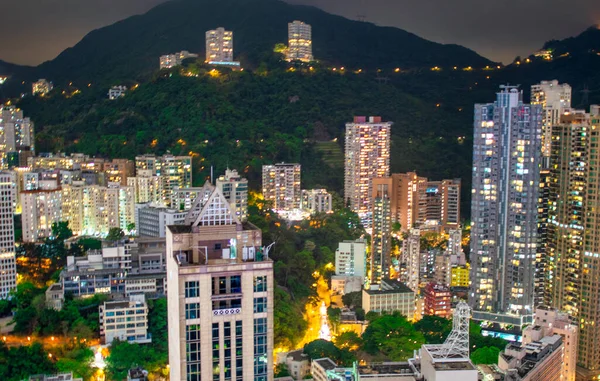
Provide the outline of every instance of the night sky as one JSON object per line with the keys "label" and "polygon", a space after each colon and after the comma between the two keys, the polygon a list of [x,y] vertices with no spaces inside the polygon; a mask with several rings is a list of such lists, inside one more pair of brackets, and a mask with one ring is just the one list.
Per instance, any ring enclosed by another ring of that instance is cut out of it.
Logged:
{"label": "night sky", "polygon": [[[313,5],[354,20],[359,15],[365,15],[367,21],[380,25],[395,26],[431,40],[443,43],[454,43],[466,46],[491,59],[506,62],[510,61],[517,55],[526,55],[540,48],[544,42],[550,39],[559,39],[578,34],[588,27],[600,23],[600,0],[500,0],[490,1],[472,0],[286,0],[291,3]],[[3,20],[0,24],[0,33],[4,37],[0,46],[0,59],[14,63],[34,65],[53,58],[66,48],[75,44],[88,32],[135,14],[141,13],[166,0],[1,0]]]}

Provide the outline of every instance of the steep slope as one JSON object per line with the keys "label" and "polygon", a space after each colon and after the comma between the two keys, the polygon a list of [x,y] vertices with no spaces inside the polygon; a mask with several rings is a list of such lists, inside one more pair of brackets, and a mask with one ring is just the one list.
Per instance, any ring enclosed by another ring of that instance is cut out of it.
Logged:
{"label": "steep slope", "polygon": [[137,78],[157,68],[160,55],[185,49],[205,56],[205,31],[221,26],[234,31],[234,54],[245,67],[254,67],[260,63],[265,53],[271,52],[277,42],[287,42],[287,23],[297,19],[313,25],[313,47],[315,57],[329,64],[366,68],[448,66],[485,66],[491,62],[468,49],[455,45],[444,45],[425,40],[415,35],[396,28],[380,27],[370,23],[354,21],[332,15],[313,7],[291,5],[278,0],[174,0],[158,6],[143,15],[135,16],[91,32],[73,47],[66,50],[55,59],[42,64],[30,75],[50,78],[56,83],[73,80],[100,81],[107,79],[126,79]]}
{"label": "steep slope", "polygon": [[548,49],[553,51],[554,56],[559,56],[564,54],[575,55],[593,53],[600,53],[600,28],[593,26],[588,29],[577,36],[572,37],[561,40],[553,40],[549,41],[544,45],[543,49]]}

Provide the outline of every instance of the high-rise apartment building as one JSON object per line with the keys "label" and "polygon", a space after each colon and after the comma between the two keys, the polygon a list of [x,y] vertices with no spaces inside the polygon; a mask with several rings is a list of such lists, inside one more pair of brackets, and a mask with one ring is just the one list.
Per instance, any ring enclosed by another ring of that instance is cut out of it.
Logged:
{"label": "high-rise apartment building", "polygon": [[312,30],[311,25],[298,21],[288,23],[288,42],[287,61],[297,61],[308,62],[313,61],[312,44]]}
{"label": "high-rise apartment building", "polygon": [[246,221],[248,217],[248,180],[240,176],[236,170],[231,170],[227,167],[225,174],[219,177],[216,181],[216,185],[221,191],[224,196],[230,203],[232,209],[236,211],[236,216],[242,221]]}
{"label": "high-rise apartment building", "polygon": [[420,229],[411,229],[407,237],[403,240],[402,253],[402,262],[405,264],[406,272],[402,279],[407,286],[416,293],[419,291],[420,279],[420,263],[421,259],[420,250]]}
{"label": "high-rise apartment building", "polygon": [[426,193],[425,197],[426,201],[426,212],[424,224],[422,228],[429,230],[441,230],[446,231],[449,229],[455,229],[460,226],[460,204],[461,182],[460,178],[451,180],[433,181],[427,181]]}
{"label": "high-rise apartment building", "polygon": [[136,176],[127,178],[127,185],[132,188],[134,193],[135,203],[149,203],[162,204],[164,203],[163,196],[163,181],[161,177],[154,175],[153,170],[138,170]]}
{"label": "high-rise apartment building", "polygon": [[39,79],[39,80],[33,83],[32,86],[32,94],[35,95],[39,94],[43,96],[50,92],[53,88],[53,83],[44,79]]}
{"label": "high-rise apartment building", "polygon": [[210,63],[215,62],[233,62],[233,32],[225,30],[222,26],[214,30],[210,30],[206,32],[206,62]]}
{"label": "high-rise apartment building", "polygon": [[128,178],[134,176],[135,169],[135,165],[132,160],[124,159],[115,159],[103,163],[103,171],[106,175],[107,182],[119,183],[124,186],[128,185]]}
{"label": "high-rise apartment building", "polygon": [[469,298],[475,320],[491,318],[490,313],[497,313],[495,319],[505,318],[514,323],[525,316],[532,316],[534,305],[534,280],[537,245],[537,216],[541,146],[542,106],[523,104],[522,92],[511,86],[502,86],[495,103],[475,104],[471,222],[471,274],[472,282]]}
{"label": "high-rise apartment building", "polygon": [[353,123],[346,123],[345,148],[345,164],[344,197],[352,210],[363,216],[371,212],[371,198],[373,191],[373,178],[389,176],[390,168],[390,154],[391,122],[382,122],[381,117],[371,116],[368,120],[363,116],[356,116]]}
{"label": "high-rise apartment building", "polygon": [[600,106],[592,106],[589,114],[579,110],[573,110],[563,115],[559,124],[553,126],[552,137],[548,207],[548,225],[544,285],[546,303],[569,314],[575,321],[579,322],[579,346],[577,360],[581,379],[592,379],[600,370],[600,333],[597,328],[600,323],[600,300],[598,296],[600,289],[600,242],[600,219],[598,191],[600,180],[597,170],[597,164],[600,157],[597,147],[597,142],[600,137]]}
{"label": "high-rise apartment building", "polygon": [[336,275],[358,276],[364,279],[367,274],[367,265],[366,267],[367,252],[366,241],[362,239],[359,239],[355,241],[346,241],[340,242],[335,254],[335,269]]}
{"label": "high-rise apartment building", "polygon": [[452,297],[449,287],[432,282],[427,285],[424,290],[424,314],[437,316],[445,318],[450,318],[452,315],[451,303]]}
{"label": "high-rise apartment building", "polygon": [[136,164],[136,173],[141,170],[150,170],[153,175],[161,178],[162,186],[162,202],[166,205],[170,205],[174,191],[178,188],[189,188],[192,184],[192,160],[191,156],[175,156],[167,154],[162,156],[146,155],[136,156],[135,160]]}
{"label": "high-rise apartment building", "polygon": [[272,165],[263,165],[262,172],[262,186],[263,196],[266,201],[272,202],[272,209],[278,211],[289,211],[300,208],[301,194],[300,184],[301,176],[301,164],[296,164],[281,163]]}
{"label": "high-rise apartment building", "polygon": [[380,283],[382,279],[388,279],[390,276],[391,254],[391,225],[390,194],[391,182],[389,178],[373,178],[373,184],[372,207],[372,226],[371,241],[370,264],[370,278],[369,280],[371,284],[376,284]]}
{"label": "high-rise apartment building", "polygon": [[42,238],[46,238],[52,236],[52,224],[60,221],[62,216],[61,205],[62,207],[62,192],[59,187],[54,189],[43,189],[24,191],[20,193],[21,206],[22,210],[21,214],[23,238],[23,242],[35,242]]}
{"label": "high-rise apartment building", "polygon": [[[570,85],[566,84],[561,84],[556,80],[546,81],[531,86],[531,104],[542,106],[543,110],[542,137],[542,154],[544,158],[549,158],[551,153],[551,143],[552,127],[560,122],[561,117],[564,112],[571,108],[571,98],[572,90]],[[547,159],[541,163],[546,167],[548,163]]]}
{"label": "high-rise apartment building", "polygon": [[16,279],[17,277],[15,251],[14,230],[14,222],[13,218],[15,198],[16,178],[14,174],[6,172],[0,172],[0,299],[4,299],[8,297],[10,291],[16,287]]}
{"label": "high-rise apartment building", "polygon": [[215,188],[207,199],[195,204],[190,211],[190,223],[182,226],[170,226],[167,234],[168,314],[170,379],[178,381],[220,380],[255,381],[273,381],[273,264],[262,246],[261,230],[250,224],[241,222],[219,189]]}

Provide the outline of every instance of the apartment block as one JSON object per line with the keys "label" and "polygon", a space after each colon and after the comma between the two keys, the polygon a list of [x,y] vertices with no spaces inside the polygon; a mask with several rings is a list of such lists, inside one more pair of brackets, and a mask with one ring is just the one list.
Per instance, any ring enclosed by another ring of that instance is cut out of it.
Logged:
{"label": "apartment block", "polygon": [[135,169],[135,165],[132,160],[124,159],[113,159],[110,161],[106,161],[103,165],[103,172],[105,173],[107,182],[118,183],[124,186],[128,185],[128,178],[134,176]]}
{"label": "apartment block", "polygon": [[370,258],[370,276],[369,280],[371,284],[378,284],[382,279],[386,279],[390,277],[391,256],[391,225],[390,194],[391,182],[384,178],[373,178],[372,213],[371,211],[372,219],[371,245]]}
{"label": "apartment block", "polygon": [[240,176],[236,170],[231,170],[227,167],[225,174],[216,179],[216,187],[218,187],[225,198],[229,201],[232,208],[236,212],[236,216],[242,221],[246,221],[248,217],[248,180]]}
{"label": "apartment block", "polygon": [[32,243],[44,238],[52,236],[52,224],[61,221],[62,215],[62,190],[58,188],[54,189],[47,189],[24,191],[20,193],[21,207],[22,209],[21,214],[23,241]]}
{"label": "apartment block", "polygon": [[4,299],[8,297],[11,290],[16,287],[16,279],[17,277],[15,251],[14,230],[14,220],[13,218],[14,212],[16,181],[16,176],[12,173],[4,172],[0,172],[0,299]]}
{"label": "apartment block", "polygon": [[136,219],[135,219],[137,234],[141,237],[166,237],[166,232],[169,225],[180,225],[184,224],[187,215],[187,211],[180,211],[176,209],[172,209],[149,204],[136,204]]}
{"label": "apartment block", "polygon": [[194,58],[198,57],[198,54],[191,53],[185,50],[180,52],[172,54],[162,55],[159,60],[160,62],[160,69],[170,69],[177,66],[181,65],[183,60],[189,58]]}
{"label": "apartment block", "polygon": [[43,96],[52,91],[53,87],[53,83],[44,79],[40,79],[37,81],[32,83],[32,94],[35,95],[39,95]]}
{"label": "apartment block", "polygon": [[302,190],[301,197],[301,206],[300,208],[312,214],[319,213],[328,213],[332,212],[332,195],[325,189],[312,189],[310,190]]}
{"label": "apartment block", "polygon": [[125,96],[127,90],[127,86],[118,85],[120,86],[113,86],[109,89],[108,96],[110,100],[114,100],[119,98]]}
{"label": "apartment block", "polygon": [[169,339],[169,362],[171,366],[171,380],[185,381],[202,379],[271,381],[273,376],[273,263],[268,257],[268,250],[262,248],[261,230],[246,222],[241,222],[219,189],[215,188],[207,200],[199,200],[190,211],[189,223],[182,226],[170,226],[167,235],[168,311]]}
{"label": "apartment block", "polygon": [[421,263],[420,240],[420,229],[411,229],[407,237],[403,240],[402,253],[402,262],[405,264],[406,272],[401,278],[409,288],[415,292],[419,292]]}
{"label": "apartment block", "polygon": [[151,342],[151,338],[148,333],[148,308],[144,294],[130,295],[128,300],[121,300],[107,301],[99,307],[100,335],[104,344],[109,345],[116,339],[133,343],[138,343],[142,344]]}
{"label": "apartment block", "polygon": [[[549,158],[551,154],[552,131],[552,127],[560,123],[561,118],[564,113],[571,108],[572,89],[570,85],[566,84],[561,84],[556,80],[550,81],[542,81],[538,84],[531,85],[531,105],[541,105],[543,110],[542,115],[543,120],[542,125],[542,157]],[[549,161],[545,161],[545,168]]]}
{"label": "apartment block", "polygon": [[301,196],[300,182],[301,180],[301,165],[290,163],[280,163],[272,165],[263,165],[262,172],[262,188],[264,200],[271,202],[273,210],[280,211],[290,211],[300,208]]}
{"label": "apartment block", "polygon": [[378,312],[391,312],[398,311],[410,320],[414,319],[415,309],[415,292],[399,281],[388,279],[384,279],[377,285],[371,285],[371,288],[363,290],[362,299],[362,304],[365,312],[373,311]]}
{"label": "apartment block", "polygon": [[535,301],[534,277],[536,268],[539,177],[541,150],[542,107],[538,105],[523,104],[522,92],[512,86],[502,86],[494,103],[475,105],[471,223],[471,286],[469,301],[474,310],[473,318],[485,320],[492,317],[498,321],[512,322],[523,317],[531,318]]}
{"label": "apartment block", "polygon": [[162,156],[146,155],[136,156],[135,160],[136,174],[141,170],[150,170],[153,176],[157,176],[161,178],[162,186],[162,201],[165,205],[170,206],[174,190],[180,188],[189,188],[192,184],[192,160],[191,156],[175,156],[168,154]]}
{"label": "apartment block", "polygon": [[443,285],[432,282],[427,285],[424,290],[424,314],[448,318],[452,316],[451,304],[452,296],[449,288]]}
{"label": "apartment block", "polygon": [[363,217],[371,212],[371,199],[373,192],[373,178],[389,176],[390,168],[390,154],[391,122],[382,122],[381,117],[371,115],[368,119],[364,116],[355,116],[353,123],[346,123],[345,146],[345,162],[344,195],[345,201],[349,204],[351,209]]}
{"label": "apartment block", "polygon": [[542,338],[538,341],[531,342],[526,344],[517,342],[508,344],[505,350],[499,354],[498,368],[504,372],[506,379],[518,381],[557,381],[561,380],[562,363],[564,355],[564,346],[560,335],[555,335]]}
{"label": "apartment block", "polygon": [[366,260],[367,258],[367,242],[363,239],[359,239],[354,241],[350,240],[344,241],[339,243],[335,255],[335,271],[336,275],[358,276],[364,279],[367,274]]}
{"label": "apartment block", "polygon": [[155,175],[152,170],[146,170],[138,170],[136,176],[127,178],[127,185],[133,189],[135,202],[137,204],[152,203],[161,205],[164,204],[163,195],[164,195],[163,188],[163,179],[160,177]]}
{"label": "apartment block", "polygon": [[215,62],[233,62],[233,31],[228,31],[221,27],[214,30],[210,30],[206,32],[206,62],[210,63]]}
{"label": "apartment block", "polygon": [[309,62],[314,60],[312,50],[312,29],[310,25],[300,21],[293,21],[292,23],[288,23],[288,40],[287,61],[296,61]]}

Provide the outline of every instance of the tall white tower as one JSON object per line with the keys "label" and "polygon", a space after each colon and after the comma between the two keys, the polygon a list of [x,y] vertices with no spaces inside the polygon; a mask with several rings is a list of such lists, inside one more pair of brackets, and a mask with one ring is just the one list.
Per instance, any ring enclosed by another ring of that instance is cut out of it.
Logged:
{"label": "tall white tower", "polygon": [[6,172],[0,172],[0,300],[9,297],[9,292],[15,288],[17,275],[16,268],[14,228],[14,222],[13,218],[15,205],[16,193],[16,179],[14,174]]}

